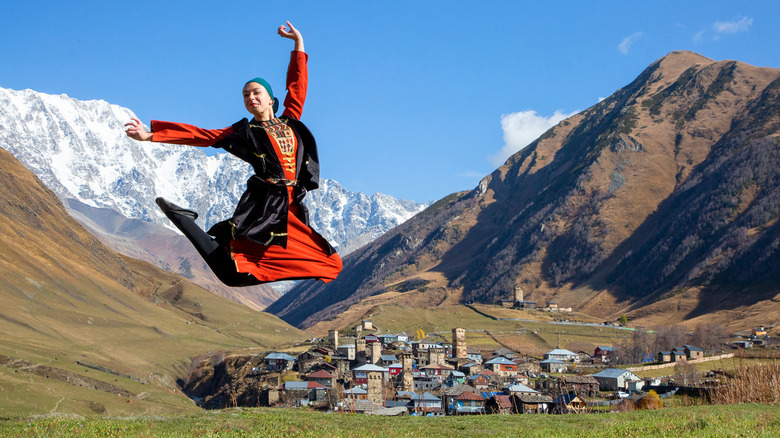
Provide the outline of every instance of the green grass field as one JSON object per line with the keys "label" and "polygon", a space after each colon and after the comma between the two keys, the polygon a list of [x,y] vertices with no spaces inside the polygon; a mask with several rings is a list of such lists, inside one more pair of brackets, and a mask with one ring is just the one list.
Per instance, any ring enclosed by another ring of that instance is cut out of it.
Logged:
{"label": "green grass field", "polygon": [[98,417],[78,418],[34,418],[0,419],[0,435],[22,437],[78,436],[83,437],[123,437],[127,436],[160,437],[236,436],[281,437],[465,437],[504,436],[555,437],[561,436],[596,437],[614,436],[620,437],[688,436],[719,437],[725,436],[774,437],[780,435],[780,405],[746,405],[681,407],[652,411],[637,411],[621,413],[567,415],[494,415],[431,418],[419,417],[383,417],[364,415],[319,413],[306,410],[261,408],[205,412],[201,414],[159,417],[109,418]]}

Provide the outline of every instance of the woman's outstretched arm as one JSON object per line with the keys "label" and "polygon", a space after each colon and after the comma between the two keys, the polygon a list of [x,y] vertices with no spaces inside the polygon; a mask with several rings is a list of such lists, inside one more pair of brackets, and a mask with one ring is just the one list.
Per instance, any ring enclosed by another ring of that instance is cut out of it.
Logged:
{"label": "woman's outstretched arm", "polygon": [[137,118],[132,118],[130,122],[125,125],[126,129],[126,133],[129,137],[139,141],[150,141],[203,147],[213,145],[218,141],[233,132],[233,128],[229,127],[221,129],[204,129],[191,125],[179,123],[152,120],[152,132],[146,131],[141,122]]}

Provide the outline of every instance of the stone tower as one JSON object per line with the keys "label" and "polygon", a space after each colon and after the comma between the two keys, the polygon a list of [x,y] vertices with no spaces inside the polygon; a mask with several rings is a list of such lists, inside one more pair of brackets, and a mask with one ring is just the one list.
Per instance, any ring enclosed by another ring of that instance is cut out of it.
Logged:
{"label": "stone tower", "polygon": [[400,357],[402,365],[402,371],[401,375],[402,379],[401,390],[406,391],[414,391],[413,374],[413,354],[406,352],[400,354]]}
{"label": "stone tower", "polygon": [[428,351],[428,365],[441,364],[445,364],[445,350],[442,348],[429,348]]}
{"label": "stone tower", "polygon": [[370,348],[370,354],[369,361],[375,365],[380,359],[382,351],[382,346],[380,342],[372,342],[368,344]]}
{"label": "stone tower", "polygon": [[355,343],[355,356],[358,361],[365,361],[367,356],[366,346],[366,342],[364,338],[356,338]]}
{"label": "stone tower", "polygon": [[524,301],[524,291],[522,287],[521,286],[517,286],[515,287],[514,296],[514,301],[517,302]]}
{"label": "stone tower", "polygon": [[452,328],[452,334],[453,356],[456,358],[467,358],[467,348],[465,340],[465,329],[461,328]]}
{"label": "stone tower", "polygon": [[339,332],[336,330],[330,330],[328,333],[329,338],[329,342],[330,344],[334,350],[338,350],[339,344]]}
{"label": "stone tower", "polygon": [[384,407],[383,382],[383,372],[379,371],[366,371],[367,381],[367,399],[380,407]]}

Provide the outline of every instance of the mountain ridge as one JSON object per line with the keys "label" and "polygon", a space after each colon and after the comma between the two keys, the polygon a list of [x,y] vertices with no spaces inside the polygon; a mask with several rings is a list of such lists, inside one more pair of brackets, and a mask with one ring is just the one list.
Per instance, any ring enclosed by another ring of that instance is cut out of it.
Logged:
{"label": "mountain ridge", "polygon": [[[635,80],[594,106],[559,123],[482,180],[474,190],[451,195],[357,253],[346,258],[342,277],[331,285],[305,285],[294,290],[267,309],[302,328],[335,317],[362,300],[402,299],[392,293],[419,294],[421,289],[434,290],[446,300],[490,302],[511,297],[516,286],[524,289],[526,298],[542,302],[551,300],[607,318],[622,312],[639,312],[640,297],[626,292],[627,285],[619,282],[605,283],[617,263],[637,247],[616,249],[630,238],[644,242],[646,238],[635,233],[668,198],[705,173],[713,150],[722,146],[728,151],[739,151],[739,145],[726,140],[739,137],[759,154],[771,153],[778,121],[776,93],[780,69],[750,66],[736,61],[714,61],[692,52],[678,50],[649,65]],[[703,298],[717,287],[701,274],[657,284],[655,289],[692,289]],[[771,190],[763,190],[755,197],[771,211],[777,200]],[[648,277],[668,277],[664,267],[634,265],[632,269],[646,269]],[[693,310],[689,303],[667,316],[669,321],[680,322]],[[759,110],[742,121],[741,113],[753,104]],[[663,230],[657,230],[656,239],[666,239]],[[656,214],[681,214],[677,209]],[[773,251],[770,232],[767,251]],[[760,183],[772,188],[771,179]],[[657,290],[658,297],[669,291]],[[370,265],[381,267],[371,272]],[[642,298],[652,293],[645,289]]]}

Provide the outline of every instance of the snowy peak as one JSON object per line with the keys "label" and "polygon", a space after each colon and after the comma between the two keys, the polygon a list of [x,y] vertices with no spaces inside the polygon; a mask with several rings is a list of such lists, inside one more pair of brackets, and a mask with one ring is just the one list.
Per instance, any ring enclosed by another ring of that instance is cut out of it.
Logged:
{"label": "snowy peak", "polygon": [[[100,100],[82,101],[63,95],[50,95],[28,90],[18,91],[0,88],[0,146],[10,151],[62,199],[72,198],[93,207],[110,208],[131,219],[139,219],[170,227],[170,223],[155,206],[154,198],[161,196],[198,211],[200,215],[199,223],[206,228],[230,216],[245,188],[245,183],[251,174],[251,166],[223,152],[209,157],[201,148],[134,141],[124,134],[124,124],[136,115],[128,109]],[[381,194],[367,195],[348,191],[336,182],[324,179],[319,190],[312,192],[306,201],[310,211],[313,226],[345,254],[368,242],[422,210],[426,204],[400,200]]]}

